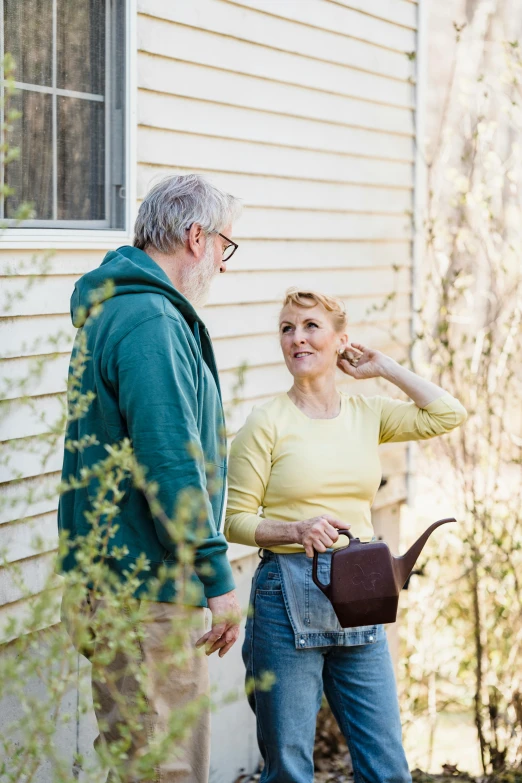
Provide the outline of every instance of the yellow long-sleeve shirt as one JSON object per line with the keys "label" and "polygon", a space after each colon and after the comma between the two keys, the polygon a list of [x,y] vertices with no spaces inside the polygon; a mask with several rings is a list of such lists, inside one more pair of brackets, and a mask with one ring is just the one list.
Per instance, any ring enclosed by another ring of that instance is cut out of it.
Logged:
{"label": "yellow long-sleeve shirt", "polygon": [[[380,396],[372,397],[341,395],[341,412],[334,419],[310,419],[284,393],[254,410],[232,443],[228,475],[229,485],[225,527],[225,535],[230,542],[256,546],[255,531],[262,518],[294,522],[327,513],[351,524],[351,533],[363,540],[371,539],[373,532],[370,510],[382,476],[378,447],[382,443],[428,439],[449,432],[466,420],[466,411],[458,401],[447,393],[421,409],[414,404]],[[304,551],[302,546],[293,544],[269,547],[278,553]],[[342,536],[336,544],[343,547],[347,540]]]}

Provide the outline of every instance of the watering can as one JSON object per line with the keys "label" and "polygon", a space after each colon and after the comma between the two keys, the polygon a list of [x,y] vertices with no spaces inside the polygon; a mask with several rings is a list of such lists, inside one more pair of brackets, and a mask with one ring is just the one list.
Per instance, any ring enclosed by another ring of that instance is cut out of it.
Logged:
{"label": "watering can", "polygon": [[433,523],[419,538],[402,557],[394,557],[385,542],[381,541],[362,542],[346,530],[338,530],[339,534],[347,535],[350,540],[348,547],[334,551],[331,561],[330,581],[328,585],[321,583],[318,577],[318,552],[314,551],[312,576],[315,583],[331,602],[342,628],[392,623],[396,621],[399,593],[407,580],[428,538],[437,527],[450,522],[456,522],[455,518],[446,518]]}

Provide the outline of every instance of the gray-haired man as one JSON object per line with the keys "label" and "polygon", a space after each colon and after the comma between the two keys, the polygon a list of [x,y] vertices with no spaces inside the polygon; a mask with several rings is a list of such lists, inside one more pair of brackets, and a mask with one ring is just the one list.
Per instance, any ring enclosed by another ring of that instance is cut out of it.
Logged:
{"label": "gray-haired man", "polygon": [[[97,443],[84,451],[64,452],[63,479],[75,478],[106,455],[106,446],[130,437],[138,462],[146,468],[147,480],[157,485],[159,503],[169,517],[174,517],[182,499],[200,497],[200,507],[187,523],[187,538],[197,540],[189,600],[179,599],[174,579],[163,581],[158,593],[157,586],[165,565],[175,566],[178,551],[167,526],[149,507],[141,490],[130,487],[121,503],[113,545],[129,554],[107,558],[109,566],[119,579],[125,580],[137,558],[145,553],[151,569],[139,573],[139,585],[134,593],[143,608],[141,654],[147,681],[143,684],[148,711],[139,725],[126,726],[118,706],[118,699],[135,699],[139,688],[135,677],[124,675],[108,681],[98,665],[93,671],[92,684],[102,747],[130,733],[131,745],[128,751],[129,780],[136,780],[135,761],[165,731],[171,714],[184,705],[208,694],[208,675],[205,658],[194,651],[197,645],[223,656],[238,639],[240,614],[224,538],[219,529],[225,491],[226,465],[223,412],[216,366],[208,332],[193,307],[204,304],[214,275],[226,272],[226,262],[237,247],[230,238],[239,202],[195,175],[168,177],[153,188],[141,204],[136,222],[134,247],[126,246],[108,254],[99,268],[83,276],[76,284],[71,303],[73,323],[80,328],[93,301],[92,293],[111,280],[113,288],[99,315],[90,321],[87,336],[88,360],[81,380],[82,392],[94,391],[95,397],[85,416],[68,423],[67,439],[77,442],[95,434]],[[201,783],[209,777],[209,712],[204,707],[187,739],[157,768],[155,780],[162,783]],[[61,566],[63,572],[75,571],[81,546],[93,518],[93,495],[89,487],[65,494],[60,501],[59,528],[67,532],[70,549]],[[170,653],[163,642],[177,620],[195,626],[187,666],[165,674],[165,665]],[[106,603],[100,591],[89,590],[80,613],[96,626],[96,614],[103,613]],[[68,608],[67,592],[63,602],[63,618],[74,641],[78,606]],[[205,634],[204,606],[212,611],[212,629]],[[125,650],[110,665],[125,671]],[[94,637],[92,649],[104,641]]]}

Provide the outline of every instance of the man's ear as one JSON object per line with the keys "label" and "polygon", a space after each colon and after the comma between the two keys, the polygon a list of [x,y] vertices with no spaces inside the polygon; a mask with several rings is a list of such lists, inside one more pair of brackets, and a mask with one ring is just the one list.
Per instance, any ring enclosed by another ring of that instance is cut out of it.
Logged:
{"label": "man's ear", "polygon": [[188,232],[188,248],[198,261],[201,258],[204,252],[205,248],[206,237],[200,224],[197,223],[193,223]]}

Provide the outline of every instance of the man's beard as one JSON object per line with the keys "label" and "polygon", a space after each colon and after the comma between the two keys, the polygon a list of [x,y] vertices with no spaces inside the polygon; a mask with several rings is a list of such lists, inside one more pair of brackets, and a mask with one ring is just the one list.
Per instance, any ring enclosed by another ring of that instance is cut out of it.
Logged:
{"label": "man's beard", "polygon": [[193,267],[184,269],[182,278],[183,288],[182,292],[194,307],[201,307],[205,305],[209,295],[211,283],[217,272],[214,261],[214,249],[213,244],[208,237],[207,240],[204,255],[200,262]]}

